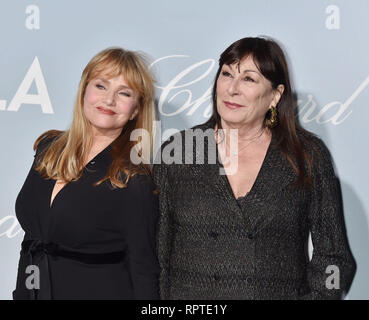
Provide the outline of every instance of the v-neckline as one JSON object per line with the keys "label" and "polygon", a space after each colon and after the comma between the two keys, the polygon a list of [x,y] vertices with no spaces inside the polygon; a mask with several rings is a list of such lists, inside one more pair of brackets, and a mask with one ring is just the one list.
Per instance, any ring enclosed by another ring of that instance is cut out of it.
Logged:
{"label": "v-neckline", "polygon": [[[49,199],[49,209],[50,211],[53,207],[56,200],[60,197],[60,193],[62,193],[64,189],[68,187],[71,183],[71,182],[66,183],[55,195],[53,199],[51,199],[57,182],[59,180],[53,180],[55,181],[52,186],[51,191],[51,193],[48,199]],[[103,149],[90,160],[85,165],[81,170],[85,170],[87,165],[90,163],[95,162],[97,161],[95,160],[110,148],[112,144],[115,140],[112,141],[112,142]]]}
{"label": "v-neckline", "polygon": [[[263,160],[254,182],[252,186],[248,192],[243,196],[237,197],[234,193],[228,178],[228,174],[223,174],[222,180],[223,179],[224,179],[228,189],[228,191],[232,197],[235,202],[238,203],[237,199],[242,198],[243,201],[250,197],[250,194],[254,193],[259,181],[267,161],[268,161],[272,146],[273,140],[273,133],[271,133],[272,135],[271,139],[268,146]],[[219,154],[218,147],[216,144],[217,154],[217,162],[223,169],[225,173],[225,170],[220,159]]]}
{"label": "v-neckline", "polygon": [[52,208],[55,201],[58,196],[67,186],[70,182],[66,183],[55,195],[52,200],[52,196],[54,192],[55,187],[58,181],[59,180],[55,180],[54,184],[53,185],[51,190],[51,194],[49,200],[49,209],[51,209]]}

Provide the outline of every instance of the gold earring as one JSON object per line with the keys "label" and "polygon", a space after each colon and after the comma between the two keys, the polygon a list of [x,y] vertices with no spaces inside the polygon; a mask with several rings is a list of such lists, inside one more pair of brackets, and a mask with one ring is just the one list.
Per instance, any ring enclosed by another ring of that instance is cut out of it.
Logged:
{"label": "gold earring", "polygon": [[268,110],[266,116],[265,124],[268,128],[272,128],[276,126],[278,122],[278,114],[277,109],[275,106],[271,106]]}

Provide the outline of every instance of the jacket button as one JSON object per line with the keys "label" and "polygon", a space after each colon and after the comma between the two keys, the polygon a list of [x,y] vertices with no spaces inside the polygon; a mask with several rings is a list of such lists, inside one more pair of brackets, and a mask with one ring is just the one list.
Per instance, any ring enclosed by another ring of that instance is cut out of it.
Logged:
{"label": "jacket button", "polygon": [[307,288],[299,288],[298,291],[298,295],[301,296],[303,295],[311,293],[309,292],[311,291]]}
{"label": "jacket button", "polygon": [[255,238],[254,237],[253,233],[248,233],[247,238],[251,240]]}
{"label": "jacket button", "polygon": [[209,231],[209,236],[215,239],[218,238],[218,233],[213,231],[211,231],[210,233]]}
{"label": "jacket button", "polygon": [[246,279],[247,283],[251,285],[253,282],[253,278],[251,277],[247,277]]}
{"label": "jacket button", "polygon": [[220,278],[219,274],[215,274],[214,273],[213,278],[215,281],[219,281],[220,279]]}
{"label": "jacket button", "polygon": [[95,161],[91,161],[90,164],[93,165],[95,164]]}

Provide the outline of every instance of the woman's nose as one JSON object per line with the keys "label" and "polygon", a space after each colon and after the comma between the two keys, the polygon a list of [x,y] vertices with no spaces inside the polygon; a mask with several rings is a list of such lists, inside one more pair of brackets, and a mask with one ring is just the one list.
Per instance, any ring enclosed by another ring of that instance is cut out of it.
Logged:
{"label": "woman's nose", "polygon": [[109,89],[106,93],[105,98],[105,103],[108,105],[115,105],[115,92],[111,90],[110,92]]}
{"label": "woman's nose", "polygon": [[234,96],[232,95],[237,95],[239,92],[239,81],[236,79],[232,79],[229,83],[228,88],[227,86],[227,91],[229,95]]}

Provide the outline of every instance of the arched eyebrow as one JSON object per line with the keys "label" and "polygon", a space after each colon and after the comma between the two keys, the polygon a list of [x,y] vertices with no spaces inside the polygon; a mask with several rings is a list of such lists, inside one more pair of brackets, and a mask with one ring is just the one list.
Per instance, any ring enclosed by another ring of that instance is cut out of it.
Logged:
{"label": "arched eyebrow", "polygon": [[[248,72],[252,72],[257,74],[260,75],[261,75],[260,72],[256,71],[258,70],[247,69],[242,71],[243,74]],[[240,73],[241,73],[240,70],[239,65],[238,63],[237,68],[239,72]],[[224,66],[226,66],[230,68],[231,69],[232,69],[230,65],[224,64]]]}
{"label": "arched eyebrow", "polygon": [[[110,84],[110,81],[104,78],[98,77],[100,78],[96,78],[96,80],[99,80],[106,84]],[[128,89],[133,91],[133,89],[125,85],[120,85],[119,88],[119,90],[124,89]]]}
{"label": "arched eyebrow", "polygon": [[106,79],[100,77],[98,78],[94,79],[97,80],[98,80],[108,84],[111,82]]}
{"label": "arched eyebrow", "polygon": [[247,69],[245,71],[244,69],[242,73],[253,72],[259,74],[259,72],[255,70]]}

